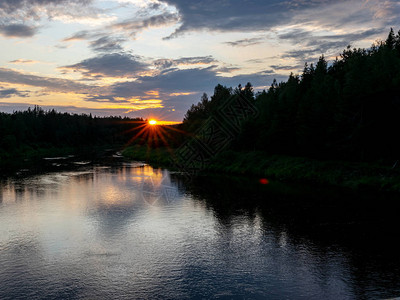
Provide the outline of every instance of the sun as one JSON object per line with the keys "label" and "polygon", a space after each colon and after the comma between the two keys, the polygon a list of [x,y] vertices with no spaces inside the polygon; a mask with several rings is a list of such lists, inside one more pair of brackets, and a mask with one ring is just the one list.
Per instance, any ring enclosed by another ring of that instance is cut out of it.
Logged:
{"label": "sun", "polygon": [[153,119],[149,120],[148,124],[149,122],[149,125],[156,125],[157,123],[157,121]]}
{"label": "sun", "polygon": [[178,124],[178,122],[157,120],[153,118],[150,119],[137,121],[128,121],[128,123],[137,123],[140,125],[134,126],[128,130],[124,133],[133,132],[134,134],[126,144],[126,146],[130,145],[136,141],[139,144],[147,143],[148,146],[166,146],[169,152],[168,146],[172,131],[180,132],[178,133],[182,134],[186,134],[186,132],[181,130],[173,125]]}

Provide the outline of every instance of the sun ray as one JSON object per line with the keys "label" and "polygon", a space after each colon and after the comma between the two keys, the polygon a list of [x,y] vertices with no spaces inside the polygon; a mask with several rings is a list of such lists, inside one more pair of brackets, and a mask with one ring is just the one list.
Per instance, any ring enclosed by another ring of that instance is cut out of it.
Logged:
{"label": "sun ray", "polygon": [[121,121],[121,123],[128,123],[133,125],[132,128],[125,131],[124,134],[131,132],[135,133],[124,146],[123,149],[124,149],[133,144],[138,144],[146,146],[146,157],[149,157],[152,151],[157,151],[161,147],[167,150],[172,159],[175,155],[173,149],[171,146],[176,140],[173,133],[176,132],[183,135],[192,135],[187,132],[178,128],[177,128],[176,124],[167,125],[162,123],[165,122],[154,118],[149,118],[149,119],[137,121]]}

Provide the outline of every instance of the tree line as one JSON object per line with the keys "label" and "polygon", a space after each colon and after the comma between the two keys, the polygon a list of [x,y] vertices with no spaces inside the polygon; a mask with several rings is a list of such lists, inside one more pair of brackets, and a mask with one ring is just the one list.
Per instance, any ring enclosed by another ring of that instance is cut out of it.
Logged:
{"label": "tree line", "polygon": [[[233,89],[219,84],[214,88],[214,93],[210,98],[204,93],[199,102],[191,106],[177,130],[165,129],[167,137],[148,140],[145,135],[139,136],[133,143],[146,144],[152,147],[167,146],[177,147],[185,141],[185,137],[192,137],[207,119],[218,114],[224,107],[226,100],[233,96],[240,94],[254,104],[258,112],[258,116],[242,122],[240,130],[229,147],[236,151],[261,151],[271,154],[280,154],[327,159],[343,159],[355,161],[381,160],[399,160],[400,146],[398,139],[398,132],[400,128],[400,31],[395,35],[392,28],[386,40],[376,43],[367,49],[347,47],[332,63],[321,56],[316,64],[305,64],[302,75],[290,74],[287,81],[278,83],[274,81],[268,90],[255,93],[251,83]],[[0,158],[13,156],[17,152],[21,153],[30,149],[58,147],[81,147],[97,145],[122,145],[132,141],[132,137],[138,134],[145,122],[142,118],[102,117],[93,117],[93,115],[61,113],[54,110],[45,111],[36,105],[35,108],[12,113],[0,113]],[[188,133],[183,135],[179,131]]]}
{"label": "tree line", "polygon": [[230,147],[238,151],[263,151],[273,154],[282,154],[327,159],[342,159],[360,161],[387,159],[398,159],[400,155],[400,144],[397,139],[400,126],[400,31],[395,35],[392,28],[386,40],[374,44],[369,49],[353,48],[349,46],[332,62],[328,62],[322,55],[316,64],[306,64],[301,75],[291,74],[286,82],[273,82],[269,89],[255,94],[250,83],[245,86],[234,89],[219,85],[215,86],[214,95],[209,99],[205,93],[200,102],[189,109],[183,121],[182,128],[193,133],[208,117],[214,113],[225,99],[239,93],[251,100],[259,111],[258,117],[248,120],[242,124],[240,133]]}
{"label": "tree line", "polygon": [[103,145],[113,145],[124,144],[134,135],[139,131],[138,127],[146,122],[141,118],[103,117],[95,117],[85,114],[77,114],[61,113],[54,110],[45,111],[38,106],[36,106],[25,111],[17,111],[11,114],[7,113],[0,113],[0,157],[5,158],[31,149],[71,147],[76,148],[88,146]]}

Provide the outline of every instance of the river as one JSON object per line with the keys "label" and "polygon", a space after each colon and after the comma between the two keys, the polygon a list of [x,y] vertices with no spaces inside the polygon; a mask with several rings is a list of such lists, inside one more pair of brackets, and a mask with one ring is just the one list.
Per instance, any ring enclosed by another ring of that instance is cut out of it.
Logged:
{"label": "river", "polygon": [[380,299],[400,297],[400,269],[399,248],[395,243],[400,235],[396,197],[370,193],[360,193],[299,185],[287,185],[255,178],[218,176],[191,178],[139,163],[88,164],[78,161],[75,168],[29,175],[20,174],[0,180],[0,299]]}

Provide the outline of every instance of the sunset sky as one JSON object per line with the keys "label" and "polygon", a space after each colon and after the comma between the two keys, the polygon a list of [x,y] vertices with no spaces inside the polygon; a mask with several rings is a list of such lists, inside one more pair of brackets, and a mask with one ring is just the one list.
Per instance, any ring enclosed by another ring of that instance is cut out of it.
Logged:
{"label": "sunset sky", "polygon": [[133,117],[157,118],[172,121],[181,121],[184,114],[191,104],[199,101],[203,91],[210,95],[218,83],[235,87],[240,83],[244,86],[249,80],[258,91],[267,88],[275,77],[279,81],[286,80],[290,72],[300,73],[306,62],[315,62],[322,53],[331,61],[350,43],[355,47],[369,47],[374,41],[385,39],[391,27],[397,32],[400,28],[400,1],[354,0],[289,0],[285,1],[271,0],[216,0],[196,1],[172,0],[0,0],[0,111],[12,112],[36,105],[64,112],[89,113],[96,115],[117,115]]}

